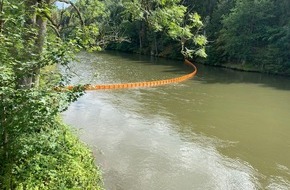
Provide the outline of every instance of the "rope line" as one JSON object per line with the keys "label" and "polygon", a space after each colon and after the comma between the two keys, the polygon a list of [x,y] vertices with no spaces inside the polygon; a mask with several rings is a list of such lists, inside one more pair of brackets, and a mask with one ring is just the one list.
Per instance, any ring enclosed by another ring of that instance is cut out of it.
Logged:
{"label": "rope line", "polygon": [[[151,87],[164,85],[168,84],[181,82],[189,79],[195,76],[197,72],[197,69],[195,65],[186,59],[185,59],[184,63],[190,65],[194,69],[191,73],[184,75],[183,76],[169,79],[152,81],[139,82],[129,83],[110,84],[92,85],[86,85],[84,86],[85,90],[91,90],[110,89],[122,89],[127,88],[146,87]],[[71,90],[75,87],[72,85],[69,86],[65,87],[66,89]]]}

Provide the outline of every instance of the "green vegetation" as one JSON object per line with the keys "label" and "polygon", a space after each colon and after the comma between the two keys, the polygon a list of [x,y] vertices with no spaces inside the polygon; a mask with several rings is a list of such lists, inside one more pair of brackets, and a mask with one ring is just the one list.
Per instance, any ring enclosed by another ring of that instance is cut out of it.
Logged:
{"label": "green vegetation", "polygon": [[[16,0],[12,1],[0,0],[0,7],[0,132],[0,189],[94,189],[102,189],[101,176],[93,161],[92,153],[72,134],[70,130],[59,121],[59,113],[67,109],[68,105],[82,95],[83,91],[81,87],[77,87],[70,91],[59,92],[54,90],[54,86],[62,86],[66,84],[67,76],[57,71],[53,65],[57,64],[65,66],[71,60],[80,43],[83,47],[88,44],[84,43],[89,37],[79,39],[79,44],[70,39],[65,40],[59,37],[63,34],[54,27],[54,15],[60,14],[50,0],[42,1],[36,0],[24,1]],[[44,72],[43,68],[48,66],[52,67]],[[85,26],[74,31],[86,30]]]}
{"label": "green vegetation", "polygon": [[209,23],[207,27],[209,32],[209,40],[214,42],[209,47],[209,59],[206,61],[210,64],[214,64],[218,65],[231,63],[235,67],[253,67],[260,71],[272,73],[290,74],[290,54],[289,50],[290,30],[289,14],[290,10],[290,3],[286,0],[245,0],[243,1],[235,0],[229,1],[221,1],[216,3],[216,7],[213,11]]}
{"label": "green vegetation", "polygon": [[135,0],[133,1],[122,1],[122,3],[116,3],[118,7],[110,7],[110,9],[119,11],[113,11],[109,18],[112,25],[120,33],[127,37],[128,40],[121,43],[109,43],[107,49],[116,49],[118,50],[135,52],[143,54],[149,54],[157,56],[170,57],[174,58],[199,56],[206,57],[205,48],[207,41],[202,32],[203,23],[201,21],[201,17],[195,12],[190,12],[187,6],[183,5],[180,0],[160,0],[148,1]]}
{"label": "green vegetation", "polygon": [[91,189],[101,189],[100,184],[101,184],[100,173],[94,165],[94,160],[91,153],[71,132],[68,128],[59,122],[55,122],[49,126],[45,127],[39,131],[33,131],[29,130],[17,134],[10,146],[9,156],[10,162],[1,167],[5,169],[0,171],[2,171],[3,180],[2,189],[45,189],[49,190],[54,189],[56,190],[61,189]]}
{"label": "green vegetation", "polygon": [[[188,1],[169,1],[163,0],[145,1],[141,0],[127,1],[114,1],[112,0],[108,10],[112,10],[108,19],[110,27],[127,38],[127,40],[120,43],[109,43],[107,49],[113,49],[173,58],[182,58],[180,51],[184,53],[184,50],[191,49],[199,56],[205,57],[204,45],[206,47],[207,59],[198,60],[204,63],[242,69],[245,68],[252,70],[270,73],[290,74],[290,29],[290,2],[287,0],[210,0],[202,1],[198,0]],[[201,19],[197,14],[201,14]],[[207,37],[207,42],[203,35]],[[187,48],[182,47],[185,44]]]}
{"label": "green vegetation", "polygon": [[[112,1],[82,0],[75,1],[58,0],[69,5],[64,9],[58,9],[55,5],[53,0],[0,0],[0,58],[1,62],[0,69],[0,120],[1,124],[0,129],[0,189],[101,189],[101,183],[99,171],[94,165],[91,154],[71,133],[58,119],[59,113],[67,109],[68,105],[84,93],[82,87],[76,87],[72,90],[55,91],[55,87],[67,85],[69,81],[69,74],[59,72],[55,64],[64,67],[73,59],[73,55],[81,48],[92,51],[101,49],[113,44],[122,42],[127,43],[133,39],[128,33],[121,31],[140,27],[139,40],[140,53],[149,43],[151,53],[157,55],[159,54],[157,37],[164,35],[168,42],[173,40],[181,47],[181,52],[186,58],[193,55],[206,56],[205,51],[206,38],[198,33],[203,25],[198,14],[188,12],[186,7],[180,4],[178,0],[170,1]],[[187,44],[194,44],[194,49],[187,48]]]}
{"label": "green vegetation", "polygon": [[60,73],[55,65],[66,67],[77,50],[84,49],[92,51],[104,49],[112,49],[173,58],[189,57],[195,59],[199,57],[208,57],[202,61],[212,65],[221,65],[238,69],[259,71],[271,73],[290,74],[290,0],[211,0],[203,1],[195,0],[191,1],[169,0],[109,0],[105,1],[93,0],[58,0],[69,5],[64,9],[58,9],[53,0],[0,0],[0,117],[0,133],[1,137],[0,146],[0,189],[100,189],[100,174],[94,166],[90,152],[84,147],[58,119],[59,113],[67,109],[68,105],[82,95],[83,91],[81,87],[77,87],[72,90],[59,92],[54,90],[54,86],[64,86],[70,81],[65,73]]}

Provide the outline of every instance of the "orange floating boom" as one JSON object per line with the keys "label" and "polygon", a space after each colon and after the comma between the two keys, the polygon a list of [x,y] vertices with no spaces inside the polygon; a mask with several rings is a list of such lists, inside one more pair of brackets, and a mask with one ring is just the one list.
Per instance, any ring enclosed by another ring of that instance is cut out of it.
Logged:
{"label": "orange floating boom", "polygon": [[[189,79],[195,76],[197,72],[197,69],[195,65],[186,59],[184,60],[185,64],[187,64],[193,67],[194,70],[190,73],[186,75],[179,77],[164,80],[150,81],[142,82],[128,83],[114,84],[110,84],[92,85],[87,85],[85,86],[85,90],[91,90],[110,89],[120,89],[129,88],[144,87],[148,87],[159,86],[168,84],[172,83],[176,83],[184,81]],[[71,85],[66,87],[65,88],[69,90],[73,89],[73,85],[72,87]]]}

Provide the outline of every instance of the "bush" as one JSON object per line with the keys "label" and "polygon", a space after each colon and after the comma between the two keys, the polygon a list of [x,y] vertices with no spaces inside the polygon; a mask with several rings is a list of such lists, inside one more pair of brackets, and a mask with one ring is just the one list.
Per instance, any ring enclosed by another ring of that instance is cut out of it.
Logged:
{"label": "bush", "polygon": [[5,181],[10,181],[11,187],[9,188],[18,190],[27,189],[35,190],[42,189],[40,190],[78,189],[83,190],[87,189],[94,190],[98,190],[102,189],[101,184],[102,184],[101,175],[99,169],[95,166],[91,151],[82,143],[78,139],[65,125],[57,121],[54,126],[47,127],[46,129],[39,132],[31,133],[24,133],[19,135],[12,145],[14,151],[10,154],[13,158],[13,162],[9,163],[12,173],[12,174],[6,176]]}

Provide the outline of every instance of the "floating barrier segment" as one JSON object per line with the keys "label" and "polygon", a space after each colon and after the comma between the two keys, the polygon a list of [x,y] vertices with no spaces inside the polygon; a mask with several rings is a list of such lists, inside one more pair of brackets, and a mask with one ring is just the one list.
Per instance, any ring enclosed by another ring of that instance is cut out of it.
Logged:
{"label": "floating barrier segment", "polygon": [[[190,65],[194,69],[191,73],[184,75],[183,76],[169,79],[152,81],[140,82],[128,83],[110,84],[92,85],[86,85],[84,86],[85,90],[92,90],[111,89],[121,89],[128,88],[147,87],[151,87],[164,85],[168,84],[181,82],[189,79],[195,76],[197,72],[197,69],[195,65],[186,59],[184,63]],[[75,87],[71,85],[64,88],[70,90],[74,88]]]}

